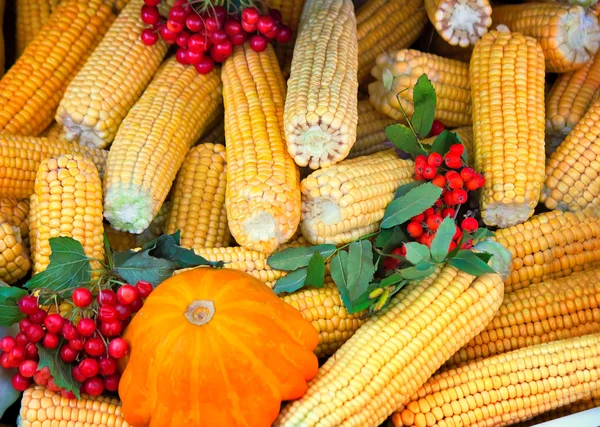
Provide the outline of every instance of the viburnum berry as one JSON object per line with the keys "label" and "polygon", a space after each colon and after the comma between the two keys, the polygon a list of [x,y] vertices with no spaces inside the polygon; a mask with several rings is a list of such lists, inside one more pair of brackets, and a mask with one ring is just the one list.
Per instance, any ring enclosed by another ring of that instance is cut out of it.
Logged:
{"label": "viburnum berry", "polygon": [[204,22],[202,18],[197,14],[195,13],[191,13],[190,15],[186,17],[186,27],[191,31],[195,33],[196,33],[204,29]]}
{"label": "viburnum berry", "polygon": [[422,235],[419,242],[420,243],[429,247],[430,247],[433,240],[435,236],[435,233],[428,232]]}
{"label": "viburnum berry", "polygon": [[35,324],[30,326],[29,327],[25,333],[25,334],[29,340],[30,341],[36,343],[42,340],[45,334],[44,330],[41,325]]}
{"label": "viburnum berry", "polygon": [[214,16],[222,27],[223,23],[224,24],[227,17],[227,10],[222,6],[215,6],[212,8],[212,12]]}
{"label": "viburnum berry", "polygon": [[109,289],[104,289],[106,290],[102,290],[98,293],[97,300],[100,305],[116,305],[118,301],[117,300],[117,296],[115,292]]}
{"label": "viburnum berry", "polygon": [[131,305],[137,298],[139,294],[137,290],[134,286],[127,284],[120,286],[117,292],[117,299],[119,303],[126,305]]}
{"label": "viburnum berry", "polygon": [[29,339],[27,337],[24,332],[19,332],[15,337],[16,344],[21,346],[25,346],[29,343],[30,343]]}
{"label": "viburnum berry", "polygon": [[26,390],[30,385],[31,384],[31,380],[30,379],[25,377],[19,373],[18,373],[13,376],[12,381],[12,385],[14,389],[21,392]]}
{"label": "viburnum berry", "polygon": [[80,335],[86,337],[92,336],[96,330],[96,323],[93,319],[87,318],[82,318],[79,322],[77,326],[77,330]]}
{"label": "viburnum berry", "polygon": [[61,331],[64,324],[64,318],[59,314],[54,313],[47,316],[44,321],[44,325],[47,331],[56,334]]}
{"label": "viburnum berry", "polygon": [[91,338],[86,341],[84,348],[86,353],[91,356],[96,357],[102,355],[106,351],[106,347],[102,339],[98,338]]}
{"label": "viburnum berry", "polygon": [[190,32],[184,30],[177,35],[176,39],[176,43],[179,47],[184,48],[186,48],[188,44],[189,39],[191,36]]}
{"label": "viburnum berry", "polygon": [[468,218],[463,219],[461,223],[461,228],[465,231],[470,233],[476,231],[478,228],[478,223],[476,219],[472,217],[468,217]]}
{"label": "viburnum berry", "polygon": [[456,204],[462,204],[466,203],[468,196],[467,192],[463,189],[457,189],[452,191],[454,199]]}
{"label": "viburnum berry", "polygon": [[227,36],[232,37],[239,34],[243,31],[242,26],[240,21],[233,19],[229,19],[231,20],[226,21],[224,25],[224,31]]}
{"label": "viburnum berry", "polygon": [[469,167],[464,167],[460,172],[461,177],[464,181],[468,181],[469,180],[475,175],[475,172],[473,168]]}
{"label": "viburnum berry", "polygon": [[243,31],[247,33],[252,33],[256,32],[257,28],[256,27],[256,23],[252,24],[242,21],[241,23]]}
{"label": "viburnum berry", "polygon": [[446,173],[445,177],[447,181],[448,185],[449,188],[454,190],[459,189],[463,187],[463,181],[459,173],[453,170],[451,170]]}
{"label": "viburnum berry", "polygon": [[75,395],[72,391],[68,391],[63,389],[60,392],[61,396],[66,399],[70,400],[74,400],[77,399]]}
{"label": "viburnum berry", "polygon": [[38,310],[32,314],[29,315],[29,319],[33,324],[42,325],[44,321],[47,316],[47,312],[41,308],[38,308]]}
{"label": "viburnum berry", "polygon": [[188,49],[186,53],[186,60],[188,64],[194,65],[199,64],[203,57],[204,57],[204,53],[198,53]]}
{"label": "viburnum berry", "polygon": [[38,363],[36,361],[32,360],[24,360],[19,366],[19,373],[23,376],[27,378],[32,378],[36,372],[38,367]]}
{"label": "viburnum berry", "polygon": [[67,321],[63,325],[61,333],[63,337],[67,340],[71,340],[76,338],[79,337],[79,332],[78,332],[76,327],[71,322]]}
{"label": "viburnum berry", "polygon": [[279,25],[282,21],[282,16],[280,11],[276,9],[269,9],[267,13],[270,16],[274,19],[276,25]]}
{"label": "viburnum berry", "polygon": [[28,295],[21,298],[18,303],[18,308],[23,314],[30,315],[34,313],[38,310],[38,298],[32,295]]}
{"label": "viburnum berry", "polygon": [[291,41],[293,35],[292,30],[288,26],[282,25],[277,28],[276,40],[280,43],[287,43]]}
{"label": "viburnum berry", "polygon": [[449,149],[449,153],[451,153],[460,156],[464,153],[464,145],[462,144],[452,144]]}
{"label": "viburnum berry", "polygon": [[106,337],[112,337],[120,335],[122,328],[121,322],[117,320],[118,321],[106,322],[101,323],[100,328],[100,332]]}
{"label": "viburnum berry", "polygon": [[455,169],[459,169],[462,165],[462,161],[459,155],[458,155],[454,153],[449,153],[445,155],[444,162],[448,168]]}
{"label": "viburnum berry", "polygon": [[116,307],[117,306],[101,306],[98,312],[98,319],[103,322],[109,322],[118,320],[118,313]]}
{"label": "viburnum berry", "polygon": [[83,383],[87,378],[81,371],[81,370],[78,364],[77,366],[72,367],[71,371],[72,373],[73,378],[78,382]]}
{"label": "viburnum berry", "polygon": [[411,221],[418,222],[420,223],[424,221],[425,217],[424,213],[422,213],[420,214],[415,216],[411,218]]}
{"label": "viburnum berry", "polygon": [[85,382],[83,386],[83,391],[91,396],[97,396],[101,395],[104,390],[104,382],[98,377],[94,377],[92,378],[88,378]]}
{"label": "viburnum berry", "polygon": [[118,390],[120,379],[120,375],[115,373],[116,374],[109,375],[104,378],[104,386],[107,391],[109,391],[114,392]]}
{"label": "viburnum berry", "polygon": [[90,378],[96,376],[99,372],[99,364],[97,360],[93,358],[89,358],[82,359],[78,366],[81,373],[84,377]]}
{"label": "viburnum berry", "polygon": [[46,333],[42,341],[42,344],[44,348],[49,349],[53,349],[57,348],[60,342],[59,336],[53,333]]}
{"label": "viburnum berry", "polygon": [[184,8],[179,5],[175,5],[171,7],[169,14],[169,19],[176,21],[180,21],[182,22],[186,20],[186,12]]}
{"label": "viburnum berry", "polygon": [[50,372],[49,367],[45,367],[36,371],[33,377],[34,382],[37,384],[41,385],[45,385],[51,376]]}
{"label": "viburnum berry", "polygon": [[211,58],[217,62],[223,62],[232,54],[233,46],[229,39],[224,41],[216,44],[212,47],[211,52]]}
{"label": "viburnum berry", "polygon": [[220,22],[215,16],[210,16],[205,19],[205,27],[209,34],[216,31],[219,30],[224,22]]}
{"label": "viburnum berry", "polygon": [[252,50],[259,53],[264,51],[267,48],[268,42],[267,38],[262,35],[255,35],[251,37],[250,42],[250,46]]}
{"label": "viburnum berry", "polygon": [[448,207],[443,209],[441,215],[443,218],[450,217],[454,217],[455,213],[456,213],[455,209]]}
{"label": "viburnum berry", "polygon": [[34,360],[38,358],[38,349],[35,343],[29,343],[25,346],[26,358],[29,359]]}
{"label": "viburnum berry", "polygon": [[130,306],[123,305],[118,303],[115,307],[115,308],[117,312],[117,319],[122,321],[126,320],[130,318],[132,312]]}
{"label": "viburnum berry", "polygon": [[441,166],[443,162],[443,158],[441,154],[434,152],[433,152],[428,155],[427,160],[427,164],[430,166],[437,167]]}
{"label": "viburnum berry", "polygon": [[116,361],[113,357],[101,356],[98,361],[99,365],[99,373],[104,376],[114,374],[117,370],[118,366]]}
{"label": "viburnum berry", "polygon": [[16,340],[16,339],[10,336],[6,336],[0,340],[0,351],[5,352],[9,352],[17,345]]}
{"label": "viburnum berry", "polygon": [[229,40],[230,40],[233,46],[238,46],[243,44],[247,39],[247,34],[244,32],[240,32],[240,33],[233,36],[229,36]]}
{"label": "viburnum berry", "polygon": [[79,338],[74,338],[76,339],[69,340],[69,344],[73,349],[78,351],[83,350],[85,343],[85,338],[81,337],[77,337]]}
{"label": "viburnum berry", "polygon": [[254,7],[248,7],[244,9],[243,10],[241,15],[242,17],[242,22],[245,22],[249,24],[256,24],[258,21],[260,17],[260,13],[258,9]]}
{"label": "viburnum berry", "polygon": [[13,367],[18,367],[19,364],[26,359],[27,355],[26,352],[25,347],[19,346],[15,346],[8,354],[10,360]]}
{"label": "viburnum berry", "polygon": [[432,231],[437,231],[439,227],[443,220],[441,216],[436,214],[434,214],[427,218],[427,219],[426,223],[428,228]]}
{"label": "viburnum berry", "polygon": [[145,45],[150,46],[154,45],[159,39],[159,35],[151,29],[149,28],[148,28],[143,30],[140,37],[142,41]]}
{"label": "viburnum berry", "polygon": [[472,247],[472,239],[469,239],[469,240],[461,245],[461,249],[471,249]]}
{"label": "viburnum berry", "polygon": [[416,238],[420,237],[423,233],[423,228],[420,222],[415,222],[411,221],[408,225],[407,227],[407,231],[410,236],[414,238]]}
{"label": "viburnum berry", "polygon": [[440,134],[445,130],[445,126],[440,120],[436,119],[432,122],[432,126],[430,132],[428,136],[432,137],[436,136]]}
{"label": "viburnum berry", "polygon": [[156,6],[150,6],[146,5],[142,7],[141,18],[142,22],[148,25],[152,25],[157,23],[160,19],[160,14]]}
{"label": "viburnum berry", "polygon": [[34,324],[27,318],[26,318],[19,321],[19,330],[24,333],[27,328],[31,325]]}
{"label": "viburnum berry", "polygon": [[177,32],[171,30],[167,25],[160,27],[160,34],[164,41],[168,44],[174,44],[176,40],[177,34]]}
{"label": "viburnum berry", "polygon": [[69,363],[70,363],[76,360],[78,353],[78,351],[73,349],[67,344],[63,344],[60,349],[59,352],[60,357],[64,362]]}
{"label": "viburnum berry", "polygon": [[185,48],[179,48],[176,53],[176,58],[177,62],[183,65],[188,65],[187,56],[188,50]]}
{"label": "viburnum berry", "polygon": [[108,348],[108,352],[110,356],[116,359],[120,359],[126,356],[129,351],[129,344],[122,338],[114,338],[109,344]]}
{"label": "viburnum berry", "polygon": [[225,41],[228,41],[228,37],[227,33],[223,30],[218,30],[211,33],[210,36],[211,41],[215,44],[221,43]]}
{"label": "viburnum berry", "polygon": [[214,68],[215,64],[211,57],[209,57],[205,55],[200,63],[195,65],[195,69],[201,74],[207,74],[211,72]]}
{"label": "viburnum berry", "polygon": [[7,370],[12,368],[13,366],[13,362],[11,358],[10,357],[9,353],[2,353],[0,356],[0,365],[3,369]]}
{"label": "viburnum berry", "polygon": [[153,289],[153,288],[152,284],[146,281],[141,280],[136,283],[136,289],[138,290],[138,294],[143,298],[147,298],[151,293]]}
{"label": "viburnum berry", "polygon": [[85,308],[89,306],[92,302],[93,298],[92,294],[89,289],[79,287],[81,288],[74,289],[72,297],[74,305],[80,308]]}
{"label": "viburnum berry", "polygon": [[46,384],[46,388],[51,391],[56,392],[58,392],[62,389],[55,383],[54,378],[55,377],[50,377],[52,378],[49,378]]}

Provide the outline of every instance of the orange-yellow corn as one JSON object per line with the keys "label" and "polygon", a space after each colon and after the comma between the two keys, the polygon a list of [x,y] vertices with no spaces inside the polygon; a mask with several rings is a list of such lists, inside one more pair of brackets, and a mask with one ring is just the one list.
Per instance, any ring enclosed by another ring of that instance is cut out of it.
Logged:
{"label": "orange-yellow corn", "polygon": [[358,101],[358,117],[357,138],[347,158],[348,159],[371,154],[376,152],[388,150],[390,146],[384,143],[387,139],[385,129],[387,125],[394,123],[394,120],[383,114],[378,112],[373,106],[368,99]]}
{"label": "orange-yellow corn", "polygon": [[21,232],[19,228],[10,222],[9,218],[0,212],[0,281],[10,285],[14,284],[24,277],[28,273],[31,266],[27,247],[23,242]]}
{"label": "orange-yellow corn", "polygon": [[0,200],[0,214],[4,215],[9,223],[14,226],[19,228],[21,236],[24,241],[28,241],[29,225],[29,208],[30,202],[28,198],[19,199],[14,197],[2,197]]}
{"label": "orange-yellow corn", "polygon": [[47,22],[53,10],[58,5],[58,0],[15,0],[16,18],[16,53],[17,57],[21,55],[30,42],[33,40],[40,30]]}
{"label": "orange-yellow corn", "polygon": [[492,23],[492,9],[488,0],[425,0],[425,8],[430,21],[440,36],[451,45],[465,47],[473,45],[485,34]]}

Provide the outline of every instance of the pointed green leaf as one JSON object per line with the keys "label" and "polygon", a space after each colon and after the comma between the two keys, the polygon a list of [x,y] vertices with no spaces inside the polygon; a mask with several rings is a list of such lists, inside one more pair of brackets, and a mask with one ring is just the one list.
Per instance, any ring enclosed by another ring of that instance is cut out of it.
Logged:
{"label": "pointed green leaf", "polygon": [[459,250],[453,258],[448,258],[448,264],[449,264],[469,274],[477,277],[487,273],[495,273],[494,269],[489,266],[483,261],[473,252],[469,250]]}
{"label": "pointed green leaf", "polygon": [[26,317],[18,308],[18,301],[24,296],[29,295],[26,290],[16,287],[8,287],[0,286],[0,325],[5,326],[11,326]]}
{"label": "pointed green leaf", "polygon": [[433,85],[425,73],[418,78],[413,90],[413,99],[414,111],[411,120],[413,127],[421,139],[428,136],[431,130],[436,108],[436,94]]}
{"label": "pointed green leaf", "polygon": [[68,391],[72,391],[79,400],[80,397],[80,384],[73,378],[72,373],[71,365],[66,363],[60,358],[58,350],[48,350],[38,343],[37,347],[39,356],[38,370],[44,367],[48,367],[56,385]]}
{"label": "pointed green leaf", "polygon": [[413,189],[418,187],[427,182],[428,181],[422,180],[417,180],[400,186],[396,191],[394,198],[396,199],[405,195],[410,191]]}
{"label": "pointed green leaf", "polygon": [[487,264],[488,264],[491,259],[493,256],[493,254],[482,252],[473,252],[478,258]]}
{"label": "pointed green leaf", "polygon": [[184,248],[180,246],[180,230],[178,230],[172,234],[164,234],[160,236],[155,240],[144,246],[144,248],[151,248],[151,254],[153,257],[167,260],[174,262],[179,268],[190,268],[200,266],[207,266],[220,267],[222,263],[211,262],[196,254],[193,249]]}
{"label": "pointed green leaf", "polygon": [[319,245],[306,247],[298,247],[288,248],[275,253],[268,257],[267,262],[270,267],[278,270],[289,271],[308,266],[312,256],[316,252],[320,253],[323,258],[327,258],[336,251],[336,246],[331,244],[323,244]]}
{"label": "pointed green leaf", "polygon": [[456,144],[461,144],[460,140],[459,140],[457,135],[453,132],[445,130],[437,136],[434,141],[432,145],[431,151],[441,154],[442,156],[449,152],[450,146]]}
{"label": "pointed green leaf", "polygon": [[438,229],[434,238],[431,244],[431,254],[434,260],[439,263],[445,259],[448,253],[449,247],[456,232],[456,226],[452,217],[446,217]]}
{"label": "pointed green leaf", "polygon": [[366,240],[352,242],[349,246],[348,261],[347,266],[348,276],[348,288],[350,297],[352,301],[358,300],[359,297],[366,292],[368,287],[372,280],[375,272],[375,268],[373,262],[373,255],[371,242]]}
{"label": "pointed green leaf", "polygon": [[381,280],[380,287],[384,287],[391,286],[395,285],[405,280],[399,273],[395,273]]}
{"label": "pointed green leaf", "polygon": [[348,289],[348,274],[347,270],[348,264],[348,252],[342,250],[334,255],[331,262],[331,277],[336,284],[340,293],[340,296],[346,308],[349,310],[352,305]]}
{"label": "pointed green leaf", "polygon": [[399,271],[402,277],[407,280],[415,280],[422,279],[430,275],[435,269],[435,265],[429,264],[424,267],[422,266],[415,266],[406,268]]}
{"label": "pointed green leaf", "polygon": [[290,293],[300,289],[304,286],[308,271],[308,267],[304,267],[296,270],[278,279],[274,286],[273,290],[276,294],[285,293]]}
{"label": "pointed green leaf", "polygon": [[412,131],[406,126],[402,124],[394,124],[386,126],[386,136],[397,148],[407,153],[415,155],[424,154],[428,153],[421,147]]}
{"label": "pointed green leaf", "polygon": [[488,237],[494,237],[495,233],[484,227],[480,227],[472,234],[472,238],[475,240],[479,240]]}
{"label": "pointed green leaf", "polygon": [[325,273],[326,271],[325,262],[323,256],[318,252],[314,252],[309,262],[308,267],[307,276],[305,281],[305,285],[320,288],[324,286]]}
{"label": "pointed green leaf", "polygon": [[390,228],[404,223],[414,216],[421,214],[438,200],[442,192],[442,188],[436,186],[429,182],[409,191],[406,195],[396,199],[390,203],[387,207],[381,224],[381,228]]}
{"label": "pointed green leaf", "polygon": [[405,244],[406,252],[405,258],[414,265],[416,265],[423,261],[427,262],[431,260],[430,250],[427,246],[416,242],[410,242]]}

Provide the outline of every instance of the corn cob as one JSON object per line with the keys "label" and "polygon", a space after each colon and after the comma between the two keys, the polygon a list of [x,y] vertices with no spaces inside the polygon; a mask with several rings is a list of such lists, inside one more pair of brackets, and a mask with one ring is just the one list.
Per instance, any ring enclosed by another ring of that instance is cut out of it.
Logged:
{"label": "corn cob", "polygon": [[[62,141],[69,141],[66,137],[66,133],[64,129],[60,124],[55,121],[53,121],[51,125],[43,131],[39,136],[52,139],[58,139]],[[71,142],[78,142],[77,138],[73,138],[75,139]]]}
{"label": "corn cob", "polygon": [[[458,128],[452,129],[451,132],[455,133],[459,138],[465,147],[465,152],[469,161],[469,163],[473,163],[474,156],[473,147],[473,129],[470,125]],[[436,138],[436,137],[421,139],[421,143],[425,145],[432,145]]]}
{"label": "corn cob", "polygon": [[417,42],[417,49],[425,52],[430,53],[450,59],[458,60],[469,63],[474,45],[470,45],[466,47],[455,46],[451,45],[446,41],[432,28],[430,31],[423,32]]}
{"label": "corn cob", "polygon": [[432,275],[418,282],[411,282],[396,294],[388,305],[368,319],[356,332],[320,369],[317,377],[310,382],[307,393],[301,398],[284,407],[275,426],[313,426],[317,425],[375,427],[379,425],[400,405],[406,402],[421,385],[456,351],[484,328],[502,302],[503,288],[501,277],[494,273],[475,278],[450,266],[440,267]]}
{"label": "corn cob", "polygon": [[[101,181],[94,163],[78,154],[67,154],[52,158],[48,158],[42,161],[37,173],[35,183],[35,199],[31,202],[30,217],[30,240],[33,245],[34,274],[41,272],[48,266],[51,252],[49,241],[51,237],[66,236],[70,237],[81,243],[87,256],[99,260],[104,260],[104,249],[102,217],[102,188]],[[93,270],[99,269],[101,264],[97,261],[89,261]]]}
{"label": "corn cob", "polygon": [[16,134],[38,136],[52,121],[55,111],[68,84],[115,18],[111,11],[111,7],[102,0],[63,0],[56,8],[49,19],[16,62],[0,81],[0,133],[5,134]]}
{"label": "corn cob", "polygon": [[535,39],[512,32],[501,26],[485,35],[475,46],[470,64],[471,91],[473,103],[474,168],[484,173],[485,181],[480,200],[482,220],[489,226],[507,227],[527,220],[532,215],[539,199],[544,177],[545,145],[544,134],[544,60],[542,50]]}
{"label": "corn cob", "polygon": [[17,57],[21,55],[25,49],[38,33],[42,27],[46,24],[53,10],[57,6],[58,0],[16,0],[16,53]]}
{"label": "corn cob", "polygon": [[542,423],[546,422],[590,409],[600,407],[600,389],[596,389],[591,392],[591,396],[582,399],[575,402],[541,414],[527,421],[515,424],[515,427],[532,427]]}
{"label": "corn cob", "polygon": [[485,34],[492,23],[492,9],[488,0],[470,0],[466,1],[452,0],[425,0],[424,4],[430,21],[440,36],[452,46],[466,47],[474,44]]}
{"label": "corn cob", "polygon": [[505,293],[503,302],[495,316],[485,330],[475,337],[455,354],[446,364],[448,366],[455,365],[537,344],[600,332],[600,268],[576,273],[568,276],[531,285],[527,288]]}
{"label": "corn cob", "polygon": [[546,134],[545,139],[546,166],[549,158],[565,139],[565,135],[559,136],[552,135]]}
{"label": "corn cob", "polygon": [[103,174],[108,153],[102,150],[92,149],[68,142],[38,137],[14,136],[0,136],[0,161],[2,168],[2,173],[0,177],[0,197],[15,197],[22,198],[29,197],[34,190],[34,183],[37,169],[43,159],[68,153],[85,155],[95,163],[101,175]]}
{"label": "corn cob", "polygon": [[117,18],[101,42],[67,88],[56,113],[56,121],[65,128],[67,140],[79,139],[80,144],[102,149],[112,142],[122,121],[148,84],[159,67],[167,51],[167,44],[160,38],[156,44],[147,47],[139,36],[146,26],[140,19],[140,12],[145,0],[132,0]]}
{"label": "corn cob", "polygon": [[305,0],[266,0],[266,4],[271,8],[277,9],[281,12],[283,24],[287,25],[292,31],[292,39],[287,44],[276,44],[275,49],[274,47],[283,74],[285,78],[289,77],[294,48],[298,27],[305,2]]}
{"label": "corn cob", "polygon": [[181,231],[181,246],[189,248],[194,247],[224,247],[229,246],[231,238],[227,224],[227,215],[225,207],[226,171],[225,147],[219,144],[205,143],[191,149],[184,161],[175,182],[172,205],[167,221],[166,233],[171,234],[178,230]]}
{"label": "corn cob", "polygon": [[590,211],[575,213],[554,211],[534,216],[524,223],[504,229],[497,230],[493,239],[508,249],[511,253],[513,258],[510,275],[505,281],[505,292],[510,292],[550,279],[554,279],[566,276],[578,271],[590,269],[600,265],[600,219],[597,213]]}
{"label": "corn cob", "polygon": [[108,224],[104,223],[104,230],[107,236],[111,248],[118,252],[124,251],[128,249],[133,249],[144,245],[157,238],[164,233],[166,226],[166,221],[170,206],[170,202],[165,202],[162,206],[157,215],[153,220],[149,227],[140,234],[134,234],[122,231],[116,230]]}
{"label": "corn cob", "polygon": [[546,100],[546,133],[552,135],[563,136],[568,134],[586,113],[591,103],[592,97],[600,86],[600,56],[598,53],[591,62],[590,60],[583,68],[573,71],[558,75]]}
{"label": "corn cob", "polygon": [[370,0],[357,10],[356,14],[358,45],[358,83],[364,83],[369,77],[376,58],[382,52],[391,52],[409,47],[418,37],[427,23],[427,15],[424,6],[423,0]]}
{"label": "corn cob", "polygon": [[28,242],[29,224],[29,199],[19,199],[12,197],[0,198],[0,214],[5,216],[8,222],[12,225],[19,228],[20,233],[23,240]]}
{"label": "corn cob", "polygon": [[224,64],[222,72],[224,85],[225,125],[227,145],[227,164],[235,166],[227,168],[227,181],[225,202],[230,233],[241,246],[267,253],[273,253],[278,246],[291,239],[296,232],[300,219],[301,201],[300,197],[298,169],[286,151],[283,136],[283,108],[285,93],[285,83],[279,69],[274,51],[270,46],[264,52],[256,53],[246,44],[235,48],[233,54]]}
{"label": "corn cob", "polygon": [[547,72],[562,73],[575,70],[581,68],[593,58],[600,46],[600,29],[597,19],[592,12],[586,11],[583,7],[554,3],[537,4],[532,2],[518,5],[506,5],[494,7],[492,16],[494,26],[501,24],[505,25],[512,31],[535,38],[540,44],[544,53]]}
{"label": "corn cob", "polygon": [[414,110],[413,105],[413,89],[419,77],[425,72],[435,88],[437,99],[435,117],[440,120],[448,127],[455,127],[468,125],[472,124],[471,109],[471,99],[469,75],[469,64],[410,49],[403,49],[390,54],[382,54],[378,56],[376,64],[371,71],[376,80],[369,84],[368,88],[371,102],[378,111],[404,123],[405,119],[398,104],[399,99],[406,113],[411,116]]}
{"label": "corn cob", "polygon": [[5,47],[4,28],[3,21],[4,23],[5,7],[5,0],[0,0],[0,58],[0,78],[4,74],[5,70],[6,60],[6,51]]}
{"label": "corn cob", "polygon": [[351,0],[307,0],[302,15],[287,87],[287,96],[285,100],[284,125],[288,151],[298,166],[308,166],[312,169],[329,166],[339,162],[346,157],[356,140],[358,79],[357,77],[358,53],[354,7]]}
{"label": "corn cob", "polygon": [[600,388],[600,333],[552,342],[524,348],[478,361],[474,361],[439,373],[430,378],[410,399],[398,408],[392,419],[395,426],[454,425],[466,426],[485,425],[510,425],[590,396],[593,391]]}
{"label": "corn cob", "polygon": [[39,427],[44,426],[63,427],[131,427],[122,416],[121,402],[117,398],[104,396],[94,397],[82,393],[81,400],[64,398],[59,394],[51,391],[42,386],[36,385],[24,391],[21,403],[19,427]]}
{"label": "corn cob", "polygon": [[0,212],[0,281],[12,286],[27,274],[31,266],[27,247],[22,241],[21,233],[18,227],[12,224],[7,216]]}
{"label": "corn cob", "polygon": [[345,161],[339,164],[315,171],[301,182],[302,202],[302,220],[300,226],[303,236],[312,244],[332,243],[338,245],[348,243],[377,230],[388,204],[393,200],[395,192],[399,186],[413,181],[414,163],[410,160],[399,159],[393,149]]}
{"label": "corn cob", "polygon": [[378,112],[368,100],[358,101],[358,117],[357,138],[347,158],[348,159],[371,154],[376,152],[388,150],[390,146],[384,143],[387,139],[385,131],[385,127],[390,124],[394,123],[394,120]]}
{"label": "corn cob", "polygon": [[200,136],[217,113],[222,100],[221,94],[222,88],[219,69],[206,75],[200,74],[192,67],[183,66],[173,56],[165,61],[144,93],[127,115],[119,129],[108,156],[106,177],[104,182],[105,194],[105,217],[116,230],[140,233],[149,226],[165,199],[187,152]]}

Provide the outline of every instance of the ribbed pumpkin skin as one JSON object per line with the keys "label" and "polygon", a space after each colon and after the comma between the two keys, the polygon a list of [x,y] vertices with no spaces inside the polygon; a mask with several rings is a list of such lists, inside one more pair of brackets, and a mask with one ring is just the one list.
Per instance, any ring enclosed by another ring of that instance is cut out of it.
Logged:
{"label": "ribbed pumpkin skin", "polygon": [[[307,391],[307,382],[317,374],[318,361],[313,352],[318,343],[318,332],[297,310],[282,301],[262,282],[246,273],[227,269],[197,268],[177,275],[160,284],[147,299],[143,307],[135,316],[123,336],[132,348],[119,387],[125,420],[136,427],[153,426],[242,426],[247,427],[270,426],[277,417],[281,401],[299,398]],[[206,323],[199,326],[190,322],[186,316],[187,307],[196,300],[213,301],[215,315]]]}

